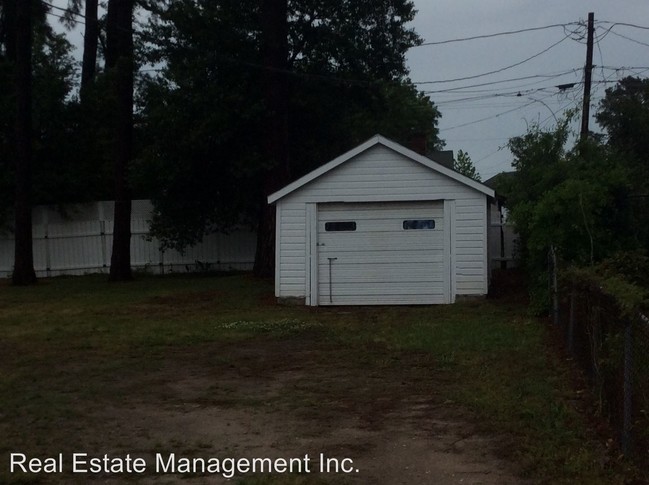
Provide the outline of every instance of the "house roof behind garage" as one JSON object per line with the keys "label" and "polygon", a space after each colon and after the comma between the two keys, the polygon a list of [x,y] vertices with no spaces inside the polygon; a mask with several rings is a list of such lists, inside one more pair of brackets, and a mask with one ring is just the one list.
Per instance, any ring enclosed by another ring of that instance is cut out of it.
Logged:
{"label": "house roof behind garage", "polygon": [[323,165],[286,186],[268,197],[268,203],[273,203],[302,187],[355,157],[365,151],[377,145],[382,145],[432,170],[444,175],[461,183],[490,197],[495,197],[494,190],[483,184],[461,174],[425,156],[419,154],[399,144],[380,135],[376,135],[367,141],[329,162]]}

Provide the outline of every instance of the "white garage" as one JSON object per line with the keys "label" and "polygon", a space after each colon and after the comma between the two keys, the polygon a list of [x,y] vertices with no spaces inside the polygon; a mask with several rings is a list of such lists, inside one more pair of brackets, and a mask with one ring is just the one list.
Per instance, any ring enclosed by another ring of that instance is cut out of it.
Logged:
{"label": "white garage", "polygon": [[488,289],[488,201],[495,196],[492,190],[481,184],[381,136],[377,135],[366,142],[271,195],[268,203],[275,203],[277,220],[275,293],[279,299],[298,299],[309,305],[426,304],[452,303],[458,295],[485,295]]}

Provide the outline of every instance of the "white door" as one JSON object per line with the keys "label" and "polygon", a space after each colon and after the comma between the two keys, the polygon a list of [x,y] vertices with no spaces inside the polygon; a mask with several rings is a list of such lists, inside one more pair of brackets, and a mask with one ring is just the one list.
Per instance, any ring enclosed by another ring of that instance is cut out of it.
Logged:
{"label": "white door", "polygon": [[366,203],[335,203],[318,205],[317,252],[318,305],[420,304],[445,303],[449,279],[445,273],[444,201],[422,202]]}

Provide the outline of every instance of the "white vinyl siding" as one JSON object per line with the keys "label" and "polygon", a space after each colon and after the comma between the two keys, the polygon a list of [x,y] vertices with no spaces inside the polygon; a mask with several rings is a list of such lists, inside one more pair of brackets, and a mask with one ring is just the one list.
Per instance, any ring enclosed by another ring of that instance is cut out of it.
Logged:
{"label": "white vinyl siding", "polygon": [[307,268],[309,253],[305,232],[307,227],[305,204],[321,204],[339,202],[387,202],[424,201],[454,201],[454,220],[448,223],[452,231],[451,237],[455,245],[454,268],[449,268],[454,276],[454,286],[458,295],[479,295],[487,293],[487,226],[486,218],[487,196],[479,191],[419,163],[379,143],[371,147],[278,200],[277,205],[278,217],[282,225],[279,229],[277,260],[279,276],[278,297],[305,297],[310,290],[310,284],[307,280]]}
{"label": "white vinyl siding", "polygon": [[[279,277],[279,284],[276,288],[276,296],[283,297],[304,297],[306,293],[305,268],[307,256],[306,249],[306,206],[302,203],[289,203],[283,202],[277,206],[277,219],[280,224],[276,243],[278,247],[276,264]],[[293,229],[289,231],[284,229],[287,225]],[[302,228],[297,232],[295,228]]]}
{"label": "white vinyl siding", "polygon": [[486,294],[487,262],[486,253],[487,243],[486,220],[487,202],[485,196],[480,196],[481,200],[477,199],[456,199],[455,221],[456,247],[457,260],[456,267],[456,286],[458,295],[477,295]]}

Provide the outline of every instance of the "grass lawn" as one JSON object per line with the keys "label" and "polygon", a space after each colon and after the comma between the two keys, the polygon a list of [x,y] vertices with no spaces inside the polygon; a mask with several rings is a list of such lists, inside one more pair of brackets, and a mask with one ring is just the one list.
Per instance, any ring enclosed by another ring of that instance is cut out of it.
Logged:
{"label": "grass lawn", "polygon": [[[143,277],[126,284],[107,284],[104,275],[43,280],[35,287],[15,288],[0,282],[0,483],[81,483],[94,479],[107,483],[151,480],[156,483],[204,483],[205,476],[183,473],[163,475],[106,473],[70,475],[70,454],[83,451],[92,456],[140,456],[151,462],[156,452],[191,457],[233,456],[266,457],[317,455],[353,457],[360,471],[356,474],[243,475],[235,483],[396,483],[395,476],[426,484],[427,473],[457,481],[464,462],[486,464],[484,483],[517,483],[526,480],[545,483],[619,483],[632,474],[605,449],[604,439],[589,431],[590,419],[582,413],[588,392],[576,392],[572,367],[548,348],[549,332],[545,325],[527,317],[524,306],[512,300],[483,300],[444,306],[410,307],[312,308],[275,305],[271,283],[242,275]],[[64,453],[64,473],[9,473],[9,455],[18,452],[41,459]],[[504,466],[507,470],[502,476],[495,473]]]}

